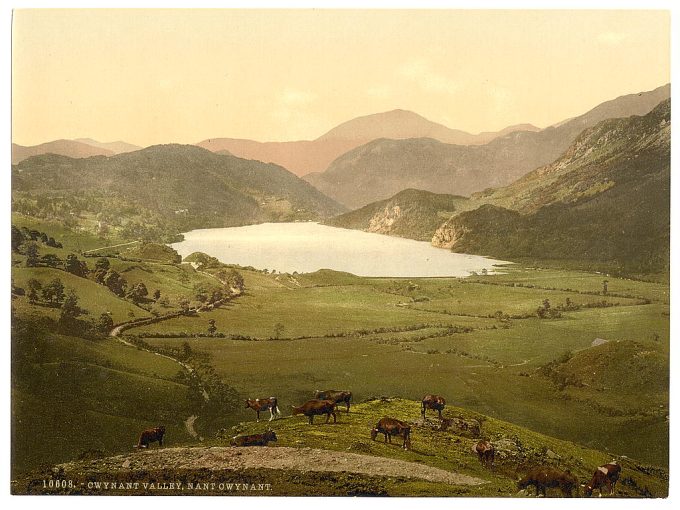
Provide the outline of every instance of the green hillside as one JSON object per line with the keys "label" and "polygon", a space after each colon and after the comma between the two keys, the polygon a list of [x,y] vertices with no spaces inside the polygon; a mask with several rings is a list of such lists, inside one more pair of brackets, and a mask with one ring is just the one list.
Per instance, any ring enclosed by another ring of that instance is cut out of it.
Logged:
{"label": "green hillside", "polygon": [[[614,460],[623,468],[615,496],[624,498],[663,497],[668,496],[668,472],[627,457],[620,457],[560,440],[456,406],[447,406],[444,415],[472,426],[467,430],[455,427],[442,431],[434,419],[420,420],[420,402],[392,397],[371,398],[352,407],[351,413],[338,412],[337,423],[326,424],[319,418],[310,426],[304,416],[289,417],[266,423],[243,422],[232,429],[225,429],[201,444],[189,443],[183,448],[153,448],[143,453],[129,453],[120,457],[70,462],[59,466],[61,476],[74,481],[73,488],[45,489],[39,484],[44,472],[37,471],[13,482],[13,492],[23,493],[102,494],[91,482],[123,482],[123,487],[106,490],[106,494],[150,494],[149,489],[142,486],[126,488],[126,483],[137,481],[175,484],[166,494],[201,494],[242,495],[220,488],[219,483],[270,484],[267,495],[320,496],[456,496],[479,497],[528,497],[529,491],[518,491],[517,479],[533,466],[547,465],[571,472],[582,483],[587,483],[596,467]],[[397,437],[392,444],[370,438],[370,429],[384,416],[397,418],[412,424],[411,450],[403,450]],[[232,435],[261,433],[268,428],[274,429],[278,440],[267,448],[231,449],[228,444]],[[483,468],[472,450],[481,437],[491,441],[496,450],[493,469]],[[203,482],[207,477],[214,485],[196,489],[196,482]],[[560,491],[548,490],[548,497],[561,497]],[[300,458],[310,459],[300,470]],[[169,473],[166,465],[180,466]]]}
{"label": "green hillside", "polygon": [[468,205],[485,204],[477,209],[456,214],[436,232],[434,243],[458,252],[477,253],[510,258],[528,257],[544,259],[578,259],[593,262],[608,262],[615,268],[636,272],[667,271],[669,262],[670,207],[670,101],[666,100],[645,116],[605,121],[582,134],[563,156],[552,164],[534,171],[508,187],[479,194],[473,197]]}
{"label": "green hillside", "polygon": [[74,159],[51,154],[32,157],[12,167],[12,183],[16,211],[37,215],[68,216],[85,210],[99,221],[114,226],[131,222],[132,218],[149,222],[148,218],[179,231],[198,228],[242,225],[265,221],[290,221],[326,217],[343,212],[343,208],[308,184],[281,167],[214,153],[196,146],[161,145],[115,156]]}
{"label": "green hillside", "polygon": [[449,218],[466,199],[458,196],[434,193],[412,189],[407,189],[386,200],[373,203],[361,208],[330,219],[325,221],[326,224],[343,228],[355,229],[413,239],[430,241],[435,231],[441,224],[443,219]]}

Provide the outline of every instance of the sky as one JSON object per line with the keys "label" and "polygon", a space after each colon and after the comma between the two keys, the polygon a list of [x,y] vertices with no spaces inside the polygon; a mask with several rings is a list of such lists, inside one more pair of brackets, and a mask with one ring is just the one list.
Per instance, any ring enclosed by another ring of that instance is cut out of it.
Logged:
{"label": "sky", "polygon": [[315,139],[341,122],[360,116],[399,108],[409,110],[449,127],[475,133],[528,122],[541,128],[581,114],[602,102],[624,94],[654,89],[670,81],[670,15],[668,11],[601,11],[351,10],[201,10],[22,9],[14,11],[12,41],[12,140],[20,145],[32,145],[62,138],[90,137],[104,142],[122,140],[142,146],[168,142],[195,143],[208,138],[229,137],[271,141]]}

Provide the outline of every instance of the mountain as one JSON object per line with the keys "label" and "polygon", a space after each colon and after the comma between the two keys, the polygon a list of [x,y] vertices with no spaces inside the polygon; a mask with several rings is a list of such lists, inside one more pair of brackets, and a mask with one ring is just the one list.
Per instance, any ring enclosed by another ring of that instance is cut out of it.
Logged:
{"label": "mountain", "polygon": [[555,126],[538,131],[514,131],[482,145],[453,145],[430,138],[413,138],[405,140],[383,139],[374,140],[340,156],[322,173],[312,173],[303,177],[324,193],[350,208],[357,208],[378,200],[383,200],[406,188],[414,188],[435,192],[466,195],[489,188],[507,185],[533,169],[548,164],[560,156],[583,130],[607,118],[646,114],[659,102],[669,97],[671,87],[667,85],[649,92],[627,95],[602,104],[582,115]]}
{"label": "mountain", "polygon": [[281,167],[214,153],[196,146],[171,144],[154,146],[138,151],[107,157],[76,159],[51,154],[38,156],[22,162],[12,168],[13,191],[34,194],[70,193],[76,196],[87,194],[93,200],[107,201],[112,196],[137,208],[142,207],[179,223],[185,228],[232,226],[265,221],[312,219],[329,216],[343,212],[343,208],[308,184]]}
{"label": "mountain", "polygon": [[78,142],[84,143],[93,147],[105,149],[112,151],[115,154],[119,154],[139,150],[143,148],[123,141],[107,142],[108,143],[99,142],[90,138],[80,138],[74,140]]}
{"label": "mountain", "polygon": [[537,131],[536,127],[526,124],[509,127],[497,132],[486,132],[475,135],[458,130],[450,129],[440,124],[434,123],[415,113],[400,109],[387,112],[359,117],[343,123],[313,141],[269,142],[259,142],[245,139],[219,138],[205,140],[195,144],[215,152],[226,150],[235,155],[244,158],[276,163],[299,175],[325,170],[333,160],[348,151],[378,138],[402,139],[428,137],[445,142],[464,145],[473,144],[484,144],[497,137],[519,130]]}
{"label": "mountain", "polygon": [[466,198],[452,195],[439,194],[413,189],[407,189],[386,200],[373,203],[361,208],[327,220],[326,224],[337,227],[360,230],[426,241],[430,241],[437,228],[441,225],[443,220],[449,218],[458,208],[460,203],[468,200]]}
{"label": "mountain", "polygon": [[45,154],[55,154],[65,156],[72,158],[87,158],[93,156],[110,156],[114,155],[114,151],[106,148],[93,146],[87,143],[71,140],[61,139],[33,146],[23,146],[12,143],[12,165],[16,164],[30,157]]}
{"label": "mountain", "polygon": [[557,160],[530,173],[507,187],[474,195],[466,206],[469,210],[455,215],[436,232],[432,243],[459,252],[484,254],[510,258],[525,257],[562,259],[566,258],[610,262],[621,268],[637,271],[665,271],[669,264],[670,202],[670,99],[662,102],[648,114],[604,121],[583,132]]}
{"label": "mountain", "polygon": [[459,130],[449,128],[445,126],[431,121],[411,111],[398,109],[387,112],[359,117],[343,123],[332,129],[317,139],[317,141],[328,140],[351,140],[364,142],[380,138],[402,139],[415,138],[432,138],[447,143],[463,145],[477,145],[487,143],[497,136],[501,136],[513,131],[522,130],[539,130],[534,126],[526,124],[508,127],[498,132],[486,132],[475,135]]}

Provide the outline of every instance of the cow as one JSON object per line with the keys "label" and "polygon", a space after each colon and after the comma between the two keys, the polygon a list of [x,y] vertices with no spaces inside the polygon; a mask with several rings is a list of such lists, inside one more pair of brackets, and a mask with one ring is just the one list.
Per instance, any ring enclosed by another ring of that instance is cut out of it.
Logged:
{"label": "cow", "polygon": [[292,406],[294,416],[299,414],[303,414],[309,418],[309,424],[313,424],[314,415],[321,415],[326,414],[327,418],[325,423],[328,423],[332,414],[335,423],[337,422],[336,409],[336,403],[331,400],[325,400],[313,399],[315,400],[310,400],[298,407]]}
{"label": "cow", "polygon": [[157,427],[145,430],[141,434],[139,438],[138,444],[133,447],[136,448],[148,448],[149,444],[157,441],[161,447],[163,443],[163,439],[166,429],[162,425]]}
{"label": "cow", "polygon": [[590,497],[595,489],[599,490],[601,498],[603,487],[607,486],[609,490],[610,495],[614,493],[615,487],[620,475],[621,467],[615,463],[610,463],[598,467],[594,473],[590,483],[585,486],[584,492],[585,496]]}
{"label": "cow", "polygon": [[317,390],[314,395],[314,399],[325,400],[332,400],[337,404],[344,403],[346,406],[346,412],[349,413],[350,407],[350,402],[352,398],[352,394],[350,391],[328,390]]}
{"label": "cow", "polygon": [[421,406],[421,414],[424,421],[426,410],[429,409],[438,411],[439,419],[442,420],[442,411],[446,405],[446,401],[443,397],[435,395],[427,395],[422,399]]}
{"label": "cow", "polygon": [[475,445],[474,450],[477,454],[481,464],[486,468],[493,468],[493,466],[495,455],[495,449],[493,445],[488,441],[482,440]]}
{"label": "cow", "polygon": [[371,437],[373,441],[375,441],[378,433],[384,434],[385,442],[392,443],[392,436],[398,436],[403,437],[403,443],[402,448],[407,449],[411,449],[411,442],[410,440],[411,426],[404,422],[393,418],[385,417],[379,421],[371,431]]}
{"label": "cow", "polygon": [[271,415],[269,421],[271,421],[276,418],[281,414],[278,407],[276,397],[268,397],[270,398],[253,399],[249,399],[245,400],[245,409],[250,408],[256,411],[257,415],[257,422],[259,422],[260,412],[264,411],[269,410]]}
{"label": "cow", "polygon": [[269,442],[277,442],[277,436],[273,430],[269,430],[262,434],[246,435],[235,436],[231,439],[230,443],[233,447],[237,446],[241,447],[254,446],[267,446]]}
{"label": "cow", "polygon": [[560,489],[565,497],[572,497],[572,493],[575,488],[578,493],[579,482],[576,477],[568,471],[562,471],[550,466],[539,466],[531,469],[523,478],[518,481],[518,488],[522,490],[531,485],[535,486],[537,498],[541,492],[545,498],[546,490],[550,488],[556,488]]}

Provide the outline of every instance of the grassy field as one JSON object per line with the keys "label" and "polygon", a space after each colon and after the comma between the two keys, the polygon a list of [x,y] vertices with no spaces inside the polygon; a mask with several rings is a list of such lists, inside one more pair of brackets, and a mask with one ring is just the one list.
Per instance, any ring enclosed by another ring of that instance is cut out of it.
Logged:
{"label": "grassy field", "polygon": [[[505,497],[517,495],[516,479],[529,465],[549,463],[561,469],[568,469],[585,484],[597,466],[613,460],[610,454],[519,427],[515,424],[500,420],[459,407],[449,406],[445,409],[445,416],[462,418],[466,420],[477,419],[481,424],[481,436],[497,444],[497,452],[494,471],[483,468],[472,450],[478,439],[467,433],[435,430],[428,426],[414,426],[412,430],[412,448],[409,452],[400,448],[401,442],[395,438],[393,444],[384,444],[381,434],[375,442],[370,440],[370,430],[381,417],[388,416],[412,423],[420,423],[420,402],[401,399],[386,401],[375,400],[355,405],[349,414],[338,412],[338,423],[325,424],[323,419],[317,417],[314,425],[309,425],[305,416],[288,417],[268,424],[277,434],[276,446],[310,447],[364,454],[419,463],[451,471],[464,473],[485,480],[485,484],[474,487],[450,487],[422,482],[397,482],[387,492],[392,495],[484,496]],[[658,498],[667,492],[665,472],[651,470],[644,464],[626,458],[617,460],[622,466],[622,476],[626,481],[620,484],[619,497],[639,497],[645,489]],[[241,423],[236,430],[245,434],[262,432],[265,424]],[[208,444],[222,446],[229,443],[225,440],[214,440]]]}
{"label": "grassy field", "polygon": [[[635,341],[637,351],[658,351],[656,369],[668,372],[669,331],[667,294],[662,285],[608,277],[608,295],[601,295],[602,275],[566,271],[509,269],[508,274],[462,279],[370,279],[326,272],[293,276],[244,272],[248,293],[225,308],[195,317],[184,317],[129,331],[133,334],[161,335],[205,333],[208,319],[214,319],[219,331],[233,338],[145,338],[154,347],[177,347],[187,341],[195,351],[207,353],[223,380],[249,397],[276,395],[286,406],[308,399],[314,390],[324,387],[350,388],[359,399],[375,395],[397,395],[416,400],[429,391],[447,396],[451,402],[542,432],[662,465],[667,464],[668,394],[667,388],[635,386],[621,393],[615,388],[561,387],[541,372],[540,367],[571,352],[590,351],[592,341],[599,337],[613,343]],[[564,311],[560,319],[538,319],[534,313],[546,298],[555,306],[567,300],[580,305],[606,300],[618,306]],[[624,349],[596,370],[615,373],[615,377],[635,378],[638,373],[626,371],[617,359],[636,355]],[[499,310],[528,318],[504,321],[488,316]],[[257,341],[233,339],[245,336]],[[275,326],[281,324],[277,340]],[[651,366],[640,368],[653,373]]]}
{"label": "grassy field", "polygon": [[[503,274],[458,278],[366,278],[325,270],[310,274],[270,274],[239,267],[247,288],[244,294],[212,311],[171,319],[126,331],[156,348],[183,350],[187,346],[222,381],[245,397],[277,396],[284,412],[323,388],[350,388],[358,400],[381,394],[417,400],[427,393],[443,394],[450,403],[542,433],[661,466],[668,464],[669,285],[585,272],[512,266],[503,267]],[[14,385],[15,441],[15,466],[27,468],[39,461],[63,460],[91,449],[115,452],[127,449],[141,428],[163,420],[177,442],[190,438],[181,423],[195,410],[189,402],[179,364],[109,339],[94,340],[49,334],[52,340],[40,343],[40,357],[30,359],[31,373]],[[57,277],[78,294],[80,306],[88,310],[88,319],[110,311],[115,323],[178,310],[179,297],[193,298],[196,287],[216,285],[217,279],[186,264],[161,264],[150,261],[109,258],[112,267],[132,285],[143,282],[151,294],[156,288],[169,301],[164,305],[119,298],[91,277],[79,278],[60,269],[25,267],[23,254],[13,252],[13,285],[24,288],[29,277],[45,282]],[[17,218],[65,243],[60,258],[102,242],[53,225]],[[15,319],[29,323],[58,318],[60,309],[30,304],[25,296],[14,295],[12,304]],[[243,409],[225,410],[223,419],[197,420],[195,429],[206,438],[214,435],[216,425],[229,426],[254,414]],[[552,308],[570,306],[556,319],[539,319],[535,313],[547,299]],[[34,422],[30,419],[49,408],[50,420]],[[58,438],[35,447],[36,435]],[[214,320],[218,336],[208,337],[209,320]],[[95,431],[99,421],[107,432],[106,439]],[[591,347],[597,338],[607,340],[606,345]],[[616,383],[602,384],[603,373]],[[91,269],[98,258],[87,257]],[[57,398],[60,406],[50,406],[51,398]],[[112,400],[97,400],[102,395],[110,395]]]}

